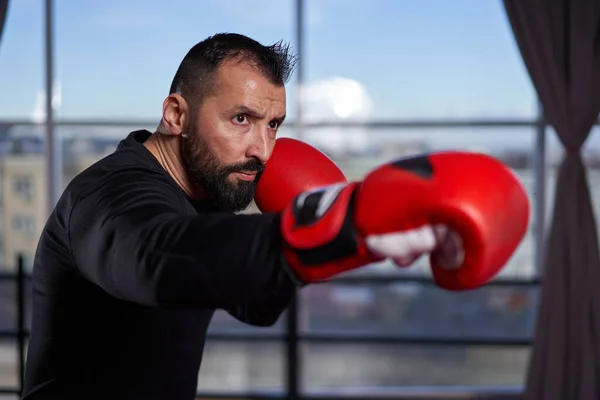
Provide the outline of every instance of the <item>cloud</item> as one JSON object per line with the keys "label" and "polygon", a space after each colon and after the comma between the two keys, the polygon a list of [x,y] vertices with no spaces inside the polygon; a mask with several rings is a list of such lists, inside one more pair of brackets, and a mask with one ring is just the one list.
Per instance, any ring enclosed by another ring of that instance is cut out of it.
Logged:
{"label": "cloud", "polygon": [[[311,122],[323,121],[332,122],[340,122],[350,120],[357,122],[367,121],[371,118],[372,110],[372,101],[367,90],[360,82],[342,76],[335,76],[329,78],[308,83],[301,88],[302,94],[302,107],[305,120]],[[363,128],[354,128],[350,129],[333,127],[328,127],[308,132],[308,141],[332,153],[341,153],[355,149],[367,148],[369,144],[368,131]]]}
{"label": "cloud", "polygon": [[306,119],[310,121],[337,121],[350,119],[366,121],[370,118],[373,106],[372,101],[366,88],[359,82],[355,80],[339,76],[335,76],[326,79],[315,81],[305,84],[302,88],[303,109],[306,110]]}

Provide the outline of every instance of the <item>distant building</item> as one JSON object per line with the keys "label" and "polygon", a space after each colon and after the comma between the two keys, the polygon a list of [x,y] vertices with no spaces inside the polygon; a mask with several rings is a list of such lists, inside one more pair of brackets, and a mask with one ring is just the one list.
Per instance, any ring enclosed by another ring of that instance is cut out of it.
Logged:
{"label": "distant building", "polygon": [[38,154],[20,155],[3,155],[0,161],[0,174],[2,178],[2,206],[3,258],[0,263],[6,268],[11,269],[15,267],[18,254],[24,254],[27,266],[31,263],[32,257],[36,247],[45,217],[46,178],[44,172],[44,157]]}
{"label": "distant building", "polygon": [[[12,130],[4,126],[0,126],[0,150],[2,154],[0,161],[0,268],[4,270],[15,270],[18,255],[23,255],[27,268],[31,266],[40,235],[47,219],[46,201],[47,197],[47,184],[45,151],[43,136],[38,126],[18,127]],[[62,172],[61,181],[63,190],[75,176],[99,159],[114,150],[117,142],[91,138],[61,140],[59,152],[61,158]]]}

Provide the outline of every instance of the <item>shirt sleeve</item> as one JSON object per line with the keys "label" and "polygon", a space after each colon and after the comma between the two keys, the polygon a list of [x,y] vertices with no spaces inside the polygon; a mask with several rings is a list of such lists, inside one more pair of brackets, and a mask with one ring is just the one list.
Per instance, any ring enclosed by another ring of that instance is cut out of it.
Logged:
{"label": "shirt sleeve", "polygon": [[260,304],[281,291],[289,282],[283,263],[279,225],[279,214],[211,214],[187,215],[182,211],[183,200],[176,188],[162,174],[144,169],[139,171],[121,171],[82,195],[75,201],[69,220],[69,237],[72,256],[78,272],[84,277],[117,298],[147,305],[232,309],[245,304]]}
{"label": "shirt sleeve", "polygon": [[249,325],[264,327],[271,326],[275,324],[283,313],[289,306],[293,295],[297,288],[286,275],[280,275],[280,281],[272,286],[277,289],[272,291],[261,299],[245,303],[229,309],[227,311],[230,315],[240,321]]}

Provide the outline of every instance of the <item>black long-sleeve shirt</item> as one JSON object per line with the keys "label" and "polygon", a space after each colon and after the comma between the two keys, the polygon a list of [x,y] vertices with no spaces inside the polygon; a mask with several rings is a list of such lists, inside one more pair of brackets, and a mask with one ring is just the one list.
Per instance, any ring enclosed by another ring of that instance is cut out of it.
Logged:
{"label": "black long-sleeve shirt", "polygon": [[247,324],[262,326],[273,325],[288,304],[295,287],[285,273],[281,256],[278,214],[238,215],[212,212],[204,203],[191,201],[142,144],[151,134],[147,131],[135,131],[121,142],[116,151],[75,177],[62,196],[43,230],[34,261],[32,328],[27,357],[24,399],[149,399],[192,400],[195,394],[207,328],[216,309],[223,309]]}

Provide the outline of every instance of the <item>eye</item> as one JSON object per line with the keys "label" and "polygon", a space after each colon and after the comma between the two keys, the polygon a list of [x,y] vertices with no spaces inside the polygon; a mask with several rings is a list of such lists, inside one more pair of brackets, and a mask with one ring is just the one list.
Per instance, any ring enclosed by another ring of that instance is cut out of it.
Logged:
{"label": "eye", "polygon": [[269,123],[269,127],[274,130],[278,128],[279,124],[277,121],[272,121]]}
{"label": "eye", "polygon": [[237,124],[242,125],[247,122],[247,118],[246,115],[242,114],[238,114],[233,118],[233,122]]}

